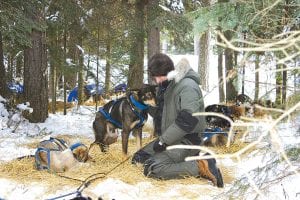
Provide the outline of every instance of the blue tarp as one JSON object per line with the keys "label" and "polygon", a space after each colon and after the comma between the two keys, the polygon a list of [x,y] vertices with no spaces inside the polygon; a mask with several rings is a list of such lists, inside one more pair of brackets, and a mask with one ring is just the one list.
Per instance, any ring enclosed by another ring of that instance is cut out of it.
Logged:
{"label": "blue tarp", "polygon": [[67,101],[68,102],[78,101],[78,87],[75,87],[74,90],[73,88],[69,94]]}
{"label": "blue tarp", "polygon": [[[77,87],[73,88],[69,94],[67,101],[67,102],[78,101],[78,87],[76,86]],[[86,91],[88,96],[96,95],[96,84],[89,84],[84,86],[84,90]],[[102,87],[100,86],[98,86],[97,94],[100,95],[104,93],[102,92],[104,92]]]}
{"label": "blue tarp", "polygon": [[102,95],[104,91],[102,87],[98,85],[98,90],[96,90],[96,86],[97,88],[96,84],[87,84],[89,85],[85,85],[85,89],[86,89],[89,95],[96,95],[97,92],[98,95]]}
{"label": "blue tarp", "polygon": [[115,85],[114,92],[126,92],[127,86],[125,83],[121,83],[123,84],[120,84],[116,86]]}
{"label": "blue tarp", "polygon": [[10,91],[10,92],[18,94],[22,94],[24,92],[24,88],[23,85],[22,85],[19,83],[13,82],[11,82],[7,84],[8,88]]}

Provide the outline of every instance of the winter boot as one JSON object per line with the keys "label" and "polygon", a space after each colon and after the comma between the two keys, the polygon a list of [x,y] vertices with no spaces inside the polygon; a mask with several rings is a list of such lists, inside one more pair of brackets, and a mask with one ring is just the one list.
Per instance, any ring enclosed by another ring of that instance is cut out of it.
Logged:
{"label": "winter boot", "polygon": [[213,182],[213,184],[220,188],[224,187],[222,175],[220,170],[216,165],[216,161],[214,158],[210,158],[212,159],[200,160],[198,162],[198,167],[200,176],[204,178],[208,179]]}

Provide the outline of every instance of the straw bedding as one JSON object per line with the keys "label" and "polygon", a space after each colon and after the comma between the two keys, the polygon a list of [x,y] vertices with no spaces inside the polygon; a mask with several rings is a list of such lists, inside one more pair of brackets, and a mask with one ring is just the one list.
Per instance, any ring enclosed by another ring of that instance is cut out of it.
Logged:
{"label": "straw bedding", "polygon": [[[0,174],[2,178],[7,178],[24,184],[32,182],[37,182],[47,186],[48,192],[53,192],[58,189],[62,185],[67,185],[77,187],[88,177],[94,174],[100,173],[93,177],[100,177],[92,183],[96,183],[108,178],[115,178],[129,184],[136,184],[139,182],[150,182],[161,190],[173,184],[181,184],[185,185],[190,184],[208,184],[207,180],[190,177],[184,179],[174,180],[169,180],[165,181],[148,178],[143,175],[143,170],[142,166],[136,166],[131,164],[131,156],[136,150],[136,145],[134,139],[129,140],[128,156],[123,156],[121,148],[120,138],[117,143],[110,145],[108,153],[102,153],[97,145],[93,147],[90,152],[91,159],[86,163],[80,163],[72,168],[72,169],[64,173],[49,173],[47,170],[41,171],[36,170],[34,164],[34,157],[25,158],[20,160],[14,160],[10,162],[0,163]],[[211,147],[216,153],[225,153],[234,152],[241,148],[241,144],[235,144],[227,149],[224,147]],[[227,168],[221,165],[221,170],[223,174],[225,183],[232,182],[233,178],[232,174],[234,173],[233,169]],[[79,140],[87,146],[94,141],[90,139],[85,138],[76,138],[77,142]],[[58,138],[62,138],[70,144],[75,140],[70,136],[62,135]],[[31,148],[35,148],[39,141],[36,141],[31,144],[27,144],[27,147]],[[143,144],[146,144],[152,140],[151,138],[143,138]],[[189,190],[188,195],[193,195]],[[124,161],[121,165],[115,168],[118,165]],[[108,173],[106,174],[100,174],[102,173]]]}

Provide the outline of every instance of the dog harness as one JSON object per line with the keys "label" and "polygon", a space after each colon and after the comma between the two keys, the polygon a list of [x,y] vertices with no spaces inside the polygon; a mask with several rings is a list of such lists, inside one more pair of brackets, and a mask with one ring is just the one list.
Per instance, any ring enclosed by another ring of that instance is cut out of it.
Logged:
{"label": "dog harness", "polygon": [[204,141],[208,140],[214,136],[212,135],[219,134],[224,134],[227,138],[228,136],[227,132],[223,131],[222,130],[221,128],[217,127],[212,129],[210,128],[205,129],[204,133],[203,134],[203,139]]}
{"label": "dog harness", "polygon": [[[69,147],[68,146],[65,141],[61,139],[49,137],[51,138],[49,140],[45,140],[41,142],[41,144],[50,143],[54,144],[57,148],[49,148],[41,147],[37,148],[36,152],[35,153],[36,168],[39,170],[43,170],[45,169],[50,170],[50,152],[53,151],[62,151]],[[45,165],[41,164],[41,161],[39,155],[40,152],[45,152],[47,155],[47,165]]]}
{"label": "dog harness", "polygon": [[[138,117],[139,121],[139,123],[135,125],[136,126],[132,129],[141,127],[145,122],[147,120],[147,116],[144,111],[148,109],[149,107],[149,106],[143,103],[136,100],[132,94],[131,93],[127,99],[129,103],[131,109],[134,114]],[[105,110],[104,107],[99,108],[99,112],[104,116],[106,120],[113,124],[115,126],[120,129],[122,129],[122,124],[123,123],[119,122],[111,117],[110,112],[116,103],[120,101],[122,99],[117,99],[119,100],[113,100],[113,103],[108,111]]]}
{"label": "dog harness", "polygon": [[112,99],[113,103],[110,108],[108,112],[105,109],[104,111],[104,107],[100,107],[99,110],[100,113],[104,116],[106,120],[113,124],[115,126],[120,129],[122,129],[122,124],[119,122],[115,120],[111,117],[110,112],[116,103],[120,101],[120,99],[118,100],[113,100]]}

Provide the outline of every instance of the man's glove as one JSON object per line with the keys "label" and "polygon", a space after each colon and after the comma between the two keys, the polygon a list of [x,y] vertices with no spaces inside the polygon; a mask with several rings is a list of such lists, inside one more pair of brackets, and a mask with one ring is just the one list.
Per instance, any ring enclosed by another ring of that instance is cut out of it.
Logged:
{"label": "man's glove", "polygon": [[166,150],[167,144],[163,143],[158,139],[154,142],[153,146],[153,150],[158,153],[158,152],[162,152],[162,151]]}

